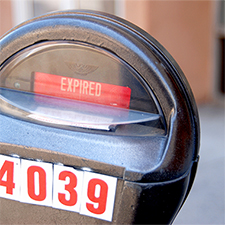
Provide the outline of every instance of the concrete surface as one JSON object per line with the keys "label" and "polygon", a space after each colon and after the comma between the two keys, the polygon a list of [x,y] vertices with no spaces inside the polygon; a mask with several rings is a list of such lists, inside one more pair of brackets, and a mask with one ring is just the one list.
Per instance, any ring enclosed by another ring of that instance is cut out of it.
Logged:
{"label": "concrete surface", "polygon": [[197,175],[192,190],[183,207],[174,222],[174,225],[183,224],[225,224],[225,153],[225,113],[224,106],[212,105],[199,106],[199,111],[201,127],[201,136],[200,159]]}

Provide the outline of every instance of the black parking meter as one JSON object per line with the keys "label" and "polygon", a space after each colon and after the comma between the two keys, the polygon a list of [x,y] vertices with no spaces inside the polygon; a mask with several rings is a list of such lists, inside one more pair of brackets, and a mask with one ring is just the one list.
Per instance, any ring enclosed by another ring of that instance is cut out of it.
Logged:
{"label": "black parking meter", "polygon": [[166,50],[151,36],[129,22],[111,15],[89,11],[68,11],[53,13],[38,17],[22,24],[11,30],[1,38],[0,75],[0,121],[1,125],[0,142],[0,205],[1,223],[26,223],[97,224],[171,224],[190,191],[195,175],[198,161],[199,139],[199,123],[196,105],[189,86],[180,68]]}

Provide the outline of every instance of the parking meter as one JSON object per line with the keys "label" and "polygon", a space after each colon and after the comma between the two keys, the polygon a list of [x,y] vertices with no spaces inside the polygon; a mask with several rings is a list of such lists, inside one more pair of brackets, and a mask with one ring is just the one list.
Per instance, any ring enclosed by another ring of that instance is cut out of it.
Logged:
{"label": "parking meter", "polygon": [[198,161],[199,139],[199,122],[196,104],[189,86],[180,68],[171,56],[153,37],[134,25],[122,19],[108,14],[90,11],[66,11],[51,13],[35,18],[20,25],[8,32],[1,38],[0,75],[0,121],[1,125],[0,142],[0,205],[1,223],[25,223],[100,224],[168,224],[172,223],[189,193],[195,176]]}

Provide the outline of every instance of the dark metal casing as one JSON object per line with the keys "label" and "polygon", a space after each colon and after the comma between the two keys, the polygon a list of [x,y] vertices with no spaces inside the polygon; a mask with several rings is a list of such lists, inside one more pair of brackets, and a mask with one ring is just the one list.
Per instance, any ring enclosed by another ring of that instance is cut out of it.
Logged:
{"label": "dark metal casing", "polygon": [[[199,149],[199,119],[195,101],[187,81],[178,65],[165,49],[153,38],[145,32],[127,21],[107,14],[89,11],[68,11],[48,14],[35,18],[20,25],[5,34],[0,41],[1,51],[0,62],[1,70],[9,58],[30,46],[34,46],[46,42],[71,42],[82,43],[94,46],[108,52],[128,64],[140,77],[148,87],[159,114],[163,117],[162,126],[152,123],[152,132],[143,132],[141,128],[132,127],[134,132],[123,133],[123,127],[118,133],[81,129],[61,129],[57,127],[20,120],[17,115],[8,116],[9,109],[1,108],[0,122],[1,126],[0,142],[0,153],[4,155],[18,155],[22,158],[40,160],[53,163],[60,163],[80,169],[87,166],[94,172],[118,178],[114,210],[112,224],[168,224],[172,223],[185,200],[192,186],[197,168]],[[105,224],[110,222],[83,216],[76,213],[40,206],[26,204],[5,199],[1,199],[0,205],[1,223],[22,223]],[[159,132],[154,128],[160,128],[164,132]]]}

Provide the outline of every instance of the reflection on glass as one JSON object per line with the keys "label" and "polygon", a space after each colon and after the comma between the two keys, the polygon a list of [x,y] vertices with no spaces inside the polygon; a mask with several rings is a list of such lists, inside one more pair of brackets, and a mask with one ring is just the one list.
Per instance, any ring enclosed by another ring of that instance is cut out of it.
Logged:
{"label": "reflection on glass", "polygon": [[[79,43],[66,42],[46,42],[32,46],[22,51],[9,59],[3,66],[0,73],[1,101],[5,103],[1,105],[1,110],[17,117],[19,112],[23,112],[20,118],[29,119],[55,124],[84,127],[87,128],[109,130],[118,125],[134,123],[142,123],[148,121],[157,120],[160,118],[158,109],[154,101],[150,90],[142,79],[140,75],[127,64],[111,53],[96,47]],[[13,105],[16,112],[12,113],[9,109],[3,108],[7,105]]]}

